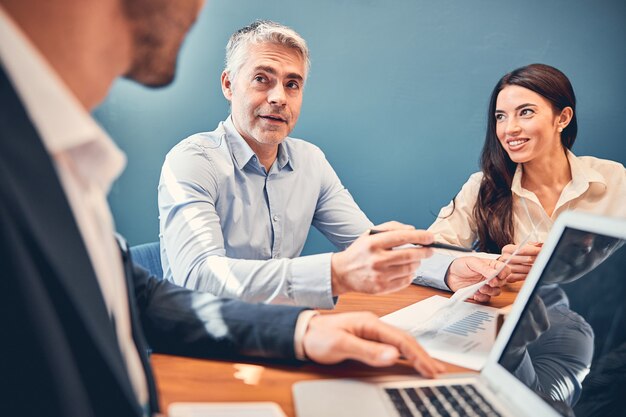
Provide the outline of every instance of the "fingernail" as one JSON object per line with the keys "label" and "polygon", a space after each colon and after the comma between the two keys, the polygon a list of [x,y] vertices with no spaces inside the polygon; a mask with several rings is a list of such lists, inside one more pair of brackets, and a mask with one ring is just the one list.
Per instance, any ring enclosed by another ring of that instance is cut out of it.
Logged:
{"label": "fingernail", "polygon": [[396,360],[398,355],[396,351],[392,349],[385,349],[379,354],[378,359],[381,361],[386,362],[390,362]]}

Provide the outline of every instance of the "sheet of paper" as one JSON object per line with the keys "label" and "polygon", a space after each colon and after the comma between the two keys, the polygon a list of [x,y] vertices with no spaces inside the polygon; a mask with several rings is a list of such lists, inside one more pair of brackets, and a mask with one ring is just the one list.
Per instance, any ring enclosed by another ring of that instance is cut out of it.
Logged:
{"label": "sheet of paper", "polygon": [[231,403],[175,403],[171,404],[168,410],[169,417],[286,417],[281,408],[276,403],[270,402],[233,402]]}
{"label": "sheet of paper", "polygon": [[[418,341],[432,357],[474,370],[480,370],[485,364],[496,337],[496,320],[498,309],[466,302],[458,304],[452,309],[446,309],[447,298],[440,296],[434,296],[397,311],[381,318],[383,321],[407,331],[414,335]],[[428,326],[424,326],[423,319],[431,317]],[[434,317],[432,312],[438,310]]]}

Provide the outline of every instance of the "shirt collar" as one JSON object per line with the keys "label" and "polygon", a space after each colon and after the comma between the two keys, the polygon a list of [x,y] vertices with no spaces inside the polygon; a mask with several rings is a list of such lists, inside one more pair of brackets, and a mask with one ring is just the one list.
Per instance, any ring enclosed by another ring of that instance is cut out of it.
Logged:
{"label": "shirt collar", "polygon": [[571,170],[573,190],[581,190],[581,193],[585,191],[592,183],[600,183],[606,187],[607,183],[603,175],[591,167],[585,164],[570,151],[567,149],[567,155]]}
{"label": "shirt collar", "polygon": [[[572,180],[568,187],[569,198],[575,198],[582,194],[590,187],[592,183],[599,183],[607,187],[606,181],[602,175],[591,167],[586,165],[569,150],[566,150],[566,155],[568,159],[571,172]],[[523,176],[522,164],[518,164],[512,182],[511,191],[521,197],[532,197],[532,193],[521,186],[522,174]]]}
{"label": "shirt collar", "polygon": [[226,138],[228,142],[232,156],[237,167],[242,170],[255,155],[251,148],[239,133],[235,127],[230,115],[223,124],[224,129],[226,134]]}
{"label": "shirt collar", "polygon": [[[232,115],[230,115],[223,124],[227,140],[230,145],[231,153],[237,167],[241,170],[249,163],[251,159],[256,158],[255,153],[237,130],[232,120]],[[277,161],[277,167],[280,171],[288,165],[293,171],[293,164],[290,158],[287,141],[290,138],[286,137],[278,146]]]}
{"label": "shirt collar", "polygon": [[290,157],[288,137],[280,144],[279,144],[277,157],[278,167],[281,170],[286,167],[290,168],[292,171],[294,168],[293,161],[291,157]]}
{"label": "shirt collar", "polygon": [[71,153],[76,149],[89,149],[88,154],[93,155],[96,159],[90,169],[80,173],[96,180],[108,191],[111,184],[123,170],[126,161],[125,156],[89,114],[41,54],[6,12],[0,6],[0,59],[33,124],[39,133],[42,141],[49,154],[53,155],[65,152]]}

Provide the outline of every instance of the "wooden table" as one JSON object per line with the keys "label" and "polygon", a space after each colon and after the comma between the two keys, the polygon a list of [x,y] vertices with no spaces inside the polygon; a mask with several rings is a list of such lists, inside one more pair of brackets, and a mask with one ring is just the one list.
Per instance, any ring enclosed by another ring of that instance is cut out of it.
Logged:
{"label": "wooden table", "polygon": [[[295,417],[291,388],[295,381],[330,378],[354,378],[387,375],[415,375],[415,371],[406,364],[398,364],[392,367],[378,369],[350,361],[338,365],[326,366],[311,364],[287,364],[276,361],[253,361],[243,360],[236,362],[213,360],[193,359],[167,355],[155,354],[151,357],[159,391],[161,408],[164,413],[171,402],[221,402],[244,401],[272,401],[279,404],[287,416]],[[436,294],[448,296],[450,293],[413,285],[408,288],[392,294],[375,296],[359,294],[348,294],[340,297],[335,312],[358,311],[370,311],[380,316],[385,315]],[[520,285],[506,286],[503,295],[493,299],[489,305],[499,308],[511,304],[517,294]],[[469,372],[465,369],[446,363],[447,372]]]}

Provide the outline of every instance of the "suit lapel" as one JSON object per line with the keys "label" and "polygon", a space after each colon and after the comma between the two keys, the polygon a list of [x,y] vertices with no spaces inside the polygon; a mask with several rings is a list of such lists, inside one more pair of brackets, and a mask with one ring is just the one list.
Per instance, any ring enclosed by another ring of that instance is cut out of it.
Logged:
{"label": "suit lapel", "polygon": [[0,162],[9,174],[3,181],[7,183],[15,199],[14,203],[16,220],[24,227],[49,263],[56,275],[45,279],[57,279],[80,315],[87,330],[131,403],[137,404],[117,342],[116,335],[106,309],[101,291],[81,236],[51,160],[4,71],[0,67],[0,101],[4,109],[0,113],[0,130],[4,139],[0,143]]}
{"label": "suit lapel", "polygon": [[[140,352],[140,358],[146,374],[150,401],[150,409],[155,412],[159,411],[158,398],[156,387],[149,360],[148,353],[148,345],[143,334],[136,303],[130,302],[129,308],[132,324],[133,338]],[[130,251],[126,240],[118,234],[115,234],[121,251],[123,262],[128,294],[131,299],[135,299],[135,294],[134,277],[136,273],[134,265],[130,255]]]}

